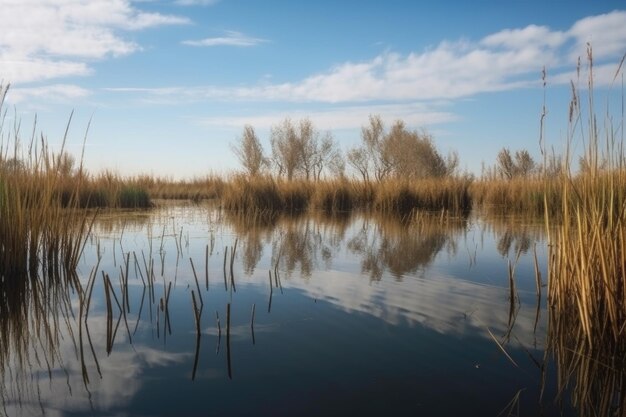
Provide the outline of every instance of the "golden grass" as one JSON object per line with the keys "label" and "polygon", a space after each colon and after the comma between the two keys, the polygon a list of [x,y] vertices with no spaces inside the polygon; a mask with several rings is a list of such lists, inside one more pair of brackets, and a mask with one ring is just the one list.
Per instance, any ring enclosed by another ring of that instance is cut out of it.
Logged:
{"label": "golden grass", "polygon": [[394,215],[408,215],[415,210],[448,210],[456,212],[467,212],[471,207],[469,192],[470,180],[457,178],[411,181],[391,180],[378,183],[367,183],[343,179],[316,181],[297,180],[293,181],[277,180],[270,177],[261,177],[251,178],[244,176],[235,176],[225,183],[221,201],[224,207],[232,210],[265,212],[270,211],[285,211],[289,212],[311,210],[318,210],[330,213],[336,213],[359,209],[372,209]]}
{"label": "golden grass", "polygon": [[470,179],[458,178],[447,178],[443,179],[429,179],[409,181],[403,180],[391,180],[383,182],[375,188],[374,209],[381,212],[391,214],[407,215],[416,210],[422,210],[435,211],[444,210],[456,213],[468,212],[471,208],[471,202],[469,194]]}
{"label": "golden grass", "polygon": [[204,177],[200,177],[187,180],[175,180],[170,178],[156,177],[146,175],[142,175],[130,178],[126,180],[143,188],[146,189],[151,198],[160,199],[186,199],[196,201],[207,199],[215,199],[220,197],[223,193],[226,181],[222,177],[211,174]]}
{"label": "golden grass", "polygon": [[[0,143],[0,273],[2,286],[7,286],[38,274],[63,271],[70,272],[75,269],[87,234],[91,226],[91,217],[86,212],[76,213],[79,203],[77,190],[81,185],[80,179],[75,182],[63,201],[59,192],[62,176],[59,172],[57,163],[60,159],[47,150],[44,143],[44,149],[32,153],[25,159],[17,152],[19,139],[15,137],[12,143]],[[8,149],[14,149],[14,153],[9,153]]]}
{"label": "golden grass", "polygon": [[[576,176],[569,172],[563,176],[559,220],[546,213],[546,224],[550,242],[548,278],[549,314],[549,348],[557,363],[558,382],[561,393],[571,388],[573,402],[582,416],[611,415],[624,415],[626,411],[626,377],[624,360],[626,353],[626,176],[621,142],[613,129],[608,111],[605,144],[600,144],[601,134],[596,122],[593,98],[593,77],[591,69],[592,57],[589,49],[590,70],[588,96],[589,116],[585,136],[588,146],[584,157],[589,161],[588,170]],[[572,103],[571,132],[583,130],[579,94],[575,89]],[[575,139],[571,133],[570,142]]]}
{"label": "golden grass", "polygon": [[494,179],[475,181],[470,188],[470,194],[473,207],[480,208],[492,213],[522,213],[543,216],[546,205],[551,215],[559,214],[561,207],[560,193],[562,188],[562,178],[537,178]]}

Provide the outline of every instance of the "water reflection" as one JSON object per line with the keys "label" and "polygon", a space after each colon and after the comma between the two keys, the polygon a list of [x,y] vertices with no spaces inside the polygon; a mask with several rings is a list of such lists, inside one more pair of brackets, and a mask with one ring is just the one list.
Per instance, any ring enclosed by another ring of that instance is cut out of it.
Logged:
{"label": "water reflection", "polygon": [[403,276],[410,273],[416,273],[420,268],[424,268],[431,264],[439,252],[444,249],[453,257],[456,253],[456,237],[467,228],[467,220],[463,218],[453,218],[425,214],[409,222],[394,218],[388,218],[377,216],[363,219],[359,232],[347,242],[347,247],[352,253],[361,258],[361,273],[369,275],[371,281],[379,281],[387,269],[397,281],[401,281]]}
{"label": "water reflection", "polygon": [[[536,415],[546,331],[545,313],[536,325],[533,246],[545,244],[539,227],[509,219],[459,218],[422,214],[408,222],[360,213],[351,215],[243,216],[206,207],[166,207],[155,211],[103,217],[87,246],[78,275],[54,281],[39,278],[22,288],[3,287],[0,303],[0,363],[3,374],[0,392],[6,415],[90,415],[188,413],[207,411],[206,392],[215,394],[210,405],[223,414],[257,414],[264,408],[253,401],[261,395],[272,403],[290,400],[283,414],[321,414],[347,396],[360,399],[350,403],[353,411],[364,414],[377,410],[409,415],[462,413],[496,415],[519,392],[525,415]],[[458,405],[432,402],[443,391],[459,398]],[[507,258],[515,262],[515,288],[512,303]],[[158,408],[170,394],[181,409]],[[518,365],[513,367],[501,349]]]}

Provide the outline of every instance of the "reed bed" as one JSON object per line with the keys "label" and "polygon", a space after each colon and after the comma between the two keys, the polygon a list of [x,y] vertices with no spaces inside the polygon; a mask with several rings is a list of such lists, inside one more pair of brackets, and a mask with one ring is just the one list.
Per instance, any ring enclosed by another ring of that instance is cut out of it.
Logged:
{"label": "reed bed", "polygon": [[607,111],[605,128],[601,130],[594,110],[592,56],[589,48],[588,116],[585,123],[580,109],[581,101],[577,90],[573,88],[570,116],[570,143],[581,135],[587,146],[584,157],[587,162],[587,169],[576,176],[567,172],[562,179],[560,223],[546,213],[546,224],[551,242],[548,273],[549,307],[549,348],[557,363],[558,383],[562,394],[571,390],[573,402],[582,416],[626,415],[626,376],[624,359],[626,355],[626,176],[621,139],[612,127],[610,112]]}
{"label": "reed bed", "polygon": [[156,199],[183,199],[197,201],[208,199],[218,199],[223,193],[227,181],[218,175],[210,174],[204,177],[200,177],[187,180],[175,180],[171,178],[155,177],[148,175],[142,175],[129,178],[128,181],[146,190],[150,197]]}
{"label": "reed bed", "polygon": [[78,208],[148,208],[153,206],[152,200],[147,188],[131,178],[124,178],[108,170],[95,176],[81,175],[63,176],[56,191],[63,206],[67,207],[73,204]]}
{"label": "reed bed", "polygon": [[464,178],[432,179],[411,181],[392,180],[376,183],[366,183],[344,179],[318,181],[314,182],[301,180],[291,181],[277,180],[270,177],[251,178],[243,176],[237,176],[227,182],[221,200],[224,208],[232,210],[266,212],[282,211],[293,212],[309,210],[319,210],[329,213],[345,212],[356,209],[372,209],[385,213],[407,215],[416,210],[448,210],[456,212],[467,212],[471,207],[469,188],[472,180]]}
{"label": "reed bed", "polygon": [[[19,137],[4,134],[4,126],[0,123],[0,198],[0,284],[4,291],[29,277],[35,277],[41,273],[57,276],[61,272],[69,273],[75,270],[77,264],[92,223],[92,217],[85,212],[77,214],[79,179],[64,202],[58,191],[63,178],[59,163],[63,160],[63,145],[59,154],[55,154],[49,150],[45,142],[38,146],[32,142],[26,154],[22,154]],[[7,89],[0,87],[0,110]]]}
{"label": "reed bed", "polygon": [[459,213],[468,212],[471,208],[471,202],[469,194],[470,179],[458,178],[448,178],[444,179],[428,179],[412,181],[396,180],[387,181],[379,185],[375,190],[374,209],[383,213],[407,215],[416,210],[438,211],[443,210]]}
{"label": "reed bed", "polygon": [[502,179],[487,179],[474,182],[470,188],[470,197],[473,207],[482,209],[489,213],[519,213],[543,216],[547,206],[550,215],[554,216],[560,213],[562,200],[560,196],[563,184],[562,178],[543,178],[539,176],[533,178],[515,178],[510,180]]}

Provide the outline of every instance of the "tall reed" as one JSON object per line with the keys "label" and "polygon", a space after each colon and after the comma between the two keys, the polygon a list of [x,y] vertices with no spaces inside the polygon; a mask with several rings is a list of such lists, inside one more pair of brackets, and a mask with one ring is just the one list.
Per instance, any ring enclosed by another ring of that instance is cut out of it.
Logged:
{"label": "tall reed", "polygon": [[[67,131],[60,152],[53,153],[44,140],[37,142],[33,136],[26,150],[22,150],[21,140],[18,129],[13,129],[11,134],[5,125],[6,112],[2,112],[0,129],[0,285],[6,286],[43,272],[74,271],[91,225],[91,216],[85,212],[77,213],[80,178],[74,185],[64,204],[61,200],[58,190],[62,175],[60,167],[64,154],[64,147]],[[0,111],[8,88],[0,86]]]}
{"label": "tall reed", "polygon": [[[569,145],[579,139],[586,145],[584,156],[586,170],[573,174],[567,159],[568,168],[562,179],[560,210],[561,221],[556,222],[549,214],[549,207],[546,199],[546,225],[550,240],[549,269],[549,348],[557,362],[558,382],[562,393],[571,388],[573,402],[578,408],[581,416],[622,415],[626,414],[626,376],[624,359],[626,352],[626,175],[622,140],[613,126],[608,108],[603,130],[599,125],[594,100],[593,71],[593,57],[589,46],[588,53],[587,117],[582,116],[580,92],[573,84],[570,111]],[[621,64],[615,77],[621,74]]]}

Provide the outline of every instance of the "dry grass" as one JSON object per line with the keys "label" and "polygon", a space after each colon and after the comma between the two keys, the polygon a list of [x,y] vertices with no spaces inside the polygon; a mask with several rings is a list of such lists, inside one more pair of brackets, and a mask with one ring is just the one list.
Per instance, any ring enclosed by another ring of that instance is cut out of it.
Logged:
{"label": "dry grass", "polygon": [[[621,141],[613,129],[608,110],[604,133],[598,127],[594,110],[591,56],[589,51],[588,121],[584,130],[578,92],[574,90],[570,131],[583,136],[588,146],[584,157],[589,161],[589,169],[576,177],[569,172],[562,179],[560,222],[556,222],[546,213],[546,222],[551,244],[549,260],[549,347],[557,363],[559,387],[563,393],[572,386],[573,401],[582,416],[611,415],[624,415],[626,411],[626,375],[624,371],[626,351],[626,176]],[[570,133],[570,143],[579,136]]]}
{"label": "dry grass", "polygon": [[473,207],[478,207],[492,213],[522,213],[543,216],[546,204],[551,215],[559,214],[561,207],[560,193],[562,188],[562,178],[516,178],[511,180],[502,179],[482,180],[474,182],[470,188],[470,193]]}
{"label": "dry grass", "polygon": [[144,175],[131,178],[127,180],[147,190],[151,198],[162,199],[186,199],[196,201],[207,199],[214,199],[218,198],[223,194],[226,182],[223,178],[216,175],[211,174],[206,176],[187,180],[176,180],[169,178],[163,178]]}
{"label": "dry grass", "polygon": [[415,210],[448,210],[456,212],[467,212],[471,206],[469,195],[470,180],[453,178],[412,181],[391,180],[379,183],[365,183],[358,181],[341,180],[309,181],[300,180],[292,181],[276,180],[269,177],[250,178],[243,176],[237,176],[226,182],[221,200],[224,207],[228,209],[246,211],[285,211],[289,212],[309,210],[319,210],[329,213],[336,213],[359,209],[373,209],[384,213],[406,215]]}
{"label": "dry grass", "polygon": [[[63,151],[55,155],[42,143],[39,150],[32,142],[27,155],[21,155],[20,138],[4,134],[0,123],[0,137],[4,138],[5,142],[0,142],[0,272],[2,292],[9,291],[11,286],[42,273],[48,273],[52,276],[64,271],[68,273],[75,270],[87,234],[91,226],[91,217],[85,212],[75,213],[79,205],[78,190],[81,185],[80,175],[62,202],[59,190],[63,179],[59,165]],[[3,89],[0,85],[0,108],[2,104]]]}
{"label": "dry grass", "polygon": [[392,180],[381,183],[375,189],[374,208],[378,211],[390,214],[408,215],[415,210],[437,211],[444,210],[456,213],[468,212],[471,208],[471,201],[469,195],[469,187],[472,180],[460,178],[446,178],[444,179],[431,179],[411,181]]}

